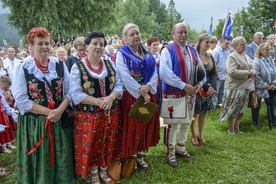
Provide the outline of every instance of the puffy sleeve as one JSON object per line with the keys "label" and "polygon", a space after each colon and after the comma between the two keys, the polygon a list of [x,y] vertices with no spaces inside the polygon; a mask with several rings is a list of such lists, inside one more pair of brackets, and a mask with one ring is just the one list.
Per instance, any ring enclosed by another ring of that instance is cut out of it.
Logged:
{"label": "puffy sleeve", "polygon": [[15,79],[16,83],[12,84],[14,85],[13,91],[14,90],[13,94],[15,101],[20,113],[23,115],[27,112],[31,110],[33,106],[33,101],[29,99],[27,92],[27,84],[24,73],[23,65],[21,63],[19,66],[18,64],[17,70],[16,68],[17,74],[15,75]]}
{"label": "puffy sleeve", "polygon": [[70,77],[69,92],[72,100],[75,105],[81,104],[79,103],[88,95],[82,91],[81,80],[81,74],[78,67],[76,63],[72,66],[70,73]]}
{"label": "puffy sleeve", "polygon": [[141,85],[136,81],[134,79],[131,75],[129,69],[128,70],[127,66],[124,61],[125,59],[120,51],[117,52],[116,60],[116,64],[117,70],[124,86],[129,93],[134,97],[137,99],[138,99],[140,95],[139,92],[139,88]]}
{"label": "puffy sleeve", "polygon": [[6,114],[12,116],[13,119],[16,123],[17,121],[17,117],[18,117],[16,113],[15,114],[14,109],[9,106],[5,99],[5,97],[1,94],[0,93],[1,97],[1,101],[2,103]]}

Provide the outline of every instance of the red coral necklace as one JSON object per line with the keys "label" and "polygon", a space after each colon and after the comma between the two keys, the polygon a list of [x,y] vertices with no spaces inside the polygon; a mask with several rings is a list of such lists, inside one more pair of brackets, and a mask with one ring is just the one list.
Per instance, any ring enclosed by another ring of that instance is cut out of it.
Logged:
{"label": "red coral necklace", "polygon": [[86,64],[87,66],[90,70],[91,71],[97,74],[98,74],[102,73],[103,67],[103,62],[101,61],[100,60],[99,67],[98,69],[94,69],[91,64],[87,56],[86,58]]}
{"label": "red coral necklace", "polygon": [[37,67],[39,69],[43,72],[41,73],[49,73],[48,66],[49,62],[50,62],[48,58],[47,66],[45,66],[41,65],[40,61],[36,58],[34,56],[34,60]]}

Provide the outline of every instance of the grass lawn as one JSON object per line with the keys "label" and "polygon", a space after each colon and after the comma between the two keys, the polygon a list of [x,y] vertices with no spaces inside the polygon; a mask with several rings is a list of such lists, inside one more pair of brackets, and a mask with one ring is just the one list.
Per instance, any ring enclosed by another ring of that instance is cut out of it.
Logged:
{"label": "grass lawn", "polygon": [[[209,144],[196,148],[192,146],[190,139],[188,139],[186,147],[189,153],[195,157],[194,162],[179,158],[178,161],[179,166],[175,168],[170,167],[167,163],[166,154],[166,148],[163,142],[163,129],[160,130],[161,137],[160,142],[156,147],[152,147],[148,153],[146,159],[151,169],[149,173],[140,172],[132,175],[129,179],[122,179],[121,184],[185,184],[189,183],[198,184],[205,183],[230,184],[235,183],[240,184],[269,184],[276,183],[276,127],[270,131],[267,124],[265,104],[263,104],[261,110],[260,117],[262,129],[255,129],[251,122],[251,112],[248,108],[241,122],[241,130],[245,133],[241,134],[231,135],[226,132],[228,127],[227,123],[218,123],[219,110],[209,112],[205,129],[205,139]],[[13,169],[13,173],[9,176],[0,178],[0,184],[13,184],[17,182],[15,173],[16,167],[16,150],[11,154],[0,154],[0,161],[3,166]],[[78,183],[90,183],[90,181],[83,182],[79,181]]]}

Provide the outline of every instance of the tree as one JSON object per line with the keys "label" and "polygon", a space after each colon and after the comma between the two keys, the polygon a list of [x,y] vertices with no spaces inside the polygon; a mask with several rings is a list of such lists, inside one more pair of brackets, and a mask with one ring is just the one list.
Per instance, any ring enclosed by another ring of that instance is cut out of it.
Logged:
{"label": "tree", "polygon": [[251,41],[254,33],[259,31],[263,32],[266,36],[274,32],[273,23],[275,19],[275,15],[276,9],[276,1],[274,0],[250,0],[249,2],[249,6],[246,8],[244,8],[236,14],[235,13],[234,19],[235,17],[234,25],[235,27],[240,28],[240,26],[243,26],[243,35],[246,39],[247,41]]}
{"label": "tree", "polygon": [[52,34],[56,34],[60,33],[65,34],[72,34],[79,33],[86,34],[88,30],[100,29],[104,26],[109,24],[113,19],[113,14],[110,13],[118,0],[109,1],[109,0],[94,1],[90,0],[80,0],[82,1],[69,0],[65,1],[61,0],[45,0],[41,1],[25,0],[1,0],[4,7],[9,7],[10,11],[8,15],[8,19],[11,25],[19,29],[20,36],[26,35],[32,27],[36,27],[41,26],[47,28]]}
{"label": "tree", "polygon": [[219,19],[218,21],[218,25],[216,27],[213,32],[213,36],[216,36],[219,40],[221,38],[224,24],[225,23],[225,19]]}
{"label": "tree", "polygon": [[153,28],[153,36],[155,36],[159,38],[161,40],[167,40],[171,39],[170,35],[171,29],[170,25],[167,22],[168,18],[169,20],[169,15],[167,9],[166,10],[166,5],[158,0],[150,0],[149,2],[149,6],[148,15],[155,14],[156,19],[155,20],[156,24]]}
{"label": "tree", "polygon": [[188,34],[188,41],[189,41],[195,42],[196,38],[200,35],[199,34],[196,30],[191,28],[189,24],[187,24]]}
{"label": "tree", "polygon": [[154,34],[155,28],[158,27],[155,21],[156,17],[154,13],[149,13],[149,1],[147,0],[120,0],[118,4],[115,8],[116,13],[114,13],[115,20],[111,26],[103,28],[105,30],[109,29],[111,34],[115,34],[122,33],[123,28],[125,24],[129,23],[133,23],[139,26],[141,33],[143,39],[150,37]]}

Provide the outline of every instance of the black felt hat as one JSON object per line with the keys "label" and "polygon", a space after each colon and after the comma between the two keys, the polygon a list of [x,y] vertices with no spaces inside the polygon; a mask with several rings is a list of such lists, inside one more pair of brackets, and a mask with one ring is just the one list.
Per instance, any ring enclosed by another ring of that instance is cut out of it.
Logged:
{"label": "black felt hat", "polygon": [[205,72],[202,66],[198,65],[196,66],[195,75],[195,79],[194,80],[196,84],[200,82],[204,79],[205,75]]}

